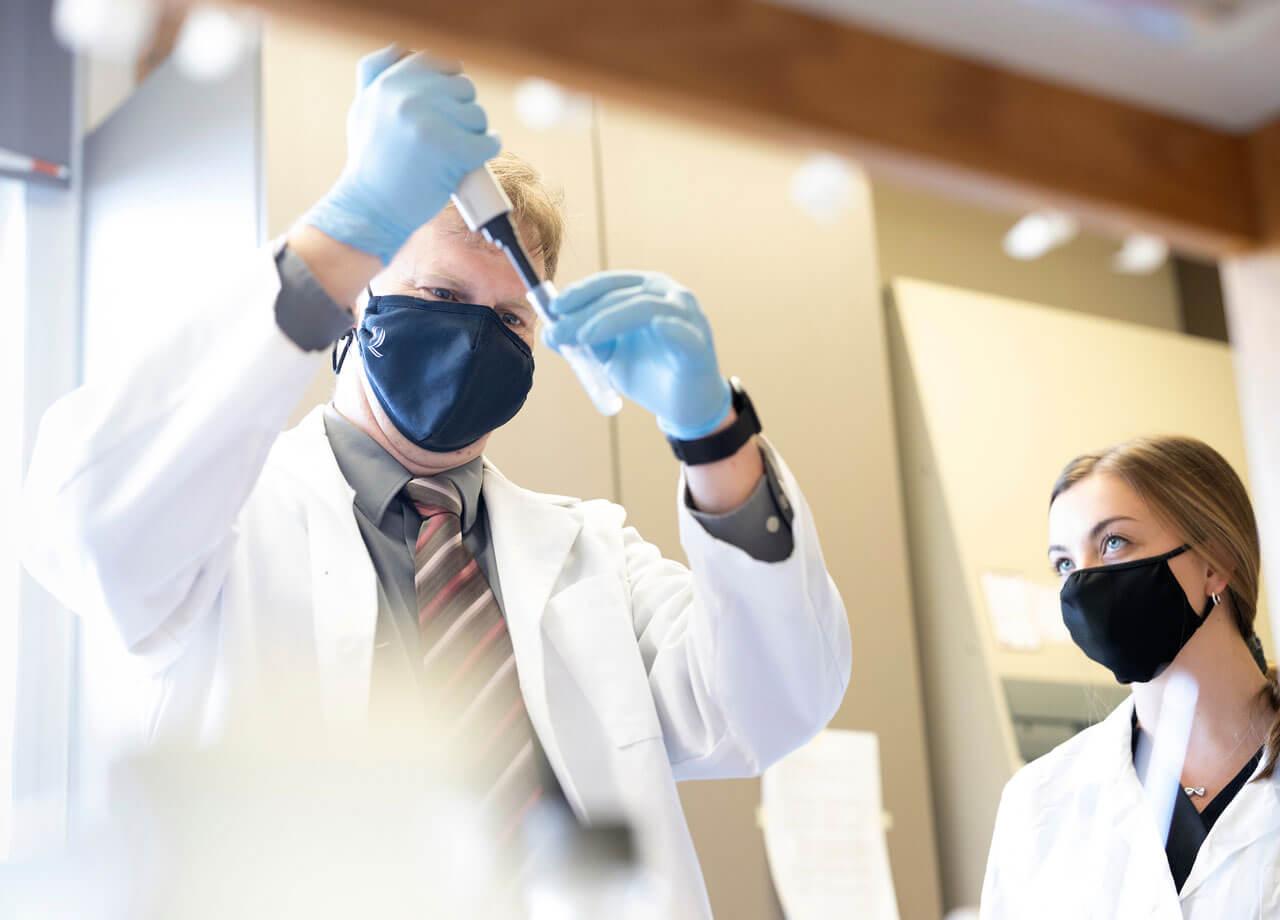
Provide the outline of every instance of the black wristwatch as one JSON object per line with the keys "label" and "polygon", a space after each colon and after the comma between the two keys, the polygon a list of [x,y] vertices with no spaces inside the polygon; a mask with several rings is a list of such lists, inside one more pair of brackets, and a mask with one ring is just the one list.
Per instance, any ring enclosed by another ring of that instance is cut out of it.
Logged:
{"label": "black wristwatch", "polygon": [[676,457],[688,466],[699,465],[722,460],[734,454],[753,436],[761,431],[761,425],[749,398],[736,377],[730,377],[728,381],[732,395],[732,405],[738,416],[729,427],[705,437],[691,440],[683,440],[667,437]]}

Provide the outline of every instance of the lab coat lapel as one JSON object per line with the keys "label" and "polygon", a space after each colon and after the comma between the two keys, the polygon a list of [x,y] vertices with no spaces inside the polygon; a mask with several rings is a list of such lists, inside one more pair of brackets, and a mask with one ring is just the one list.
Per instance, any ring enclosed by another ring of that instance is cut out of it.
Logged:
{"label": "lab coat lapel", "polygon": [[1096,891],[1114,902],[1095,906],[1105,916],[1181,917],[1178,894],[1169,871],[1165,851],[1132,760],[1132,719],[1134,704],[1131,696],[1107,717],[1078,766],[1080,775],[1099,778],[1094,783],[1098,796],[1096,808],[1084,808],[1089,813],[1081,817],[1092,826],[1090,857],[1094,861],[1088,876],[1096,881]]}
{"label": "lab coat lapel", "polygon": [[367,719],[372,657],[377,617],[377,576],[352,511],[354,494],[338,466],[324,431],[323,407],[318,407],[278,442],[281,462],[312,493],[305,509],[314,617],[314,640],[326,719],[333,725],[352,730],[363,726]]}
{"label": "lab coat lapel", "polygon": [[[1181,894],[1184,898],[1194,893],[1196,889],[1235,854],[1267,834],[1280,829],[1280,779],[1274,775],[1268,779],[1252,780],[1239,791],[1214,824],[1197,855],[1192,871],[1184,883]],[[1261,762],[1254,773],[1254,777],[1263,767]]]}
{"label": "lab coat lapel", "polygon": [[494,559],[526,708],[540,741],[571,803],[582,805],[568,775],[547,702],[546,664],[540,626],[550,595],[583,524],[568,510],[514,485],[486,461],[482,488],[494,552]]}

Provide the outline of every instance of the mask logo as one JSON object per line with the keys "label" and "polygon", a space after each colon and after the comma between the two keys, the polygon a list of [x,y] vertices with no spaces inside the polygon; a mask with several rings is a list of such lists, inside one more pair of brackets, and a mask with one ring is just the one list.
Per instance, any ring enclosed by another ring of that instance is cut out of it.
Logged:
{"label": "mask logo", "polygon": [[383,357],[382,353],[377,350],[385,341],[385,330],[381,327],[375,327],[370,330],[373,332],[373,338],[366,347],[369,352],[378,357]]}

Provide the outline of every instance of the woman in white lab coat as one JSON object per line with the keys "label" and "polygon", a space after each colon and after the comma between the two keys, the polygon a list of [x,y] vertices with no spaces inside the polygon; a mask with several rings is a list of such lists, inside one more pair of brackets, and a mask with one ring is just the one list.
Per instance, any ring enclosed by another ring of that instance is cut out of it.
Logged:
{"label": "woman in white lab coat", "polygon": [[[1132,696],[1111,715],[1017,772],[1004,790],[996,821],[980,909],[983,919],[1038,917],[1158,918],[1206,920],[1280,918],[1280,781],[1275,772],[1280,743],[1280,697],[1255,633],[1261,552],[1252,508],[1242,482],[1224,459],[1208,445],[1189,438],[1140,439],[1071,461],[1053,488],[1049,518],[1049,562],[1062,581],[1063,619],[1079,647],[1132,687]],[[1159,732],[1163,690],[1176,671],[1192,676],[1200,689],[1166,846],[1145,800],[1141,781],[1151,740]]]}

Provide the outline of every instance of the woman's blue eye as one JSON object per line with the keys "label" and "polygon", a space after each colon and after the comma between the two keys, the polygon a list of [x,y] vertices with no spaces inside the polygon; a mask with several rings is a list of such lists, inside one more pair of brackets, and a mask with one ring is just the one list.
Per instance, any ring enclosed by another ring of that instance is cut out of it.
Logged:
{"label": "woman's blue eye", "polygon": [[1109,552],[1113,552],[1128,544],[1129,541],[1122,537],[1117,535],[1108,535],[1104,541],[1104,551]]}
{"label": "woman's blue eye", "polygon": [[1056,573],[1060,575],[1067,574],[1073,564],[1070,559],[1063,558],[1056,561],[1053,566]]}

